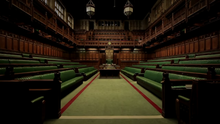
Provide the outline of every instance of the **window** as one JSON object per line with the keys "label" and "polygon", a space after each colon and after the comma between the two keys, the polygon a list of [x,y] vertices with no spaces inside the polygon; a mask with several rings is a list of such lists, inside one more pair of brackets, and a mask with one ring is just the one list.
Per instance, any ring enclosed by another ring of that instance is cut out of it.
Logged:
{"label": "window", "polygon": [[68,16],[68,24],[71,28],[72,26],[72,17],[70,16]]}
{"label": "window", "polygon": [[43,2],[46,4],[47,4],[47,0],[40,0]]}
{"label": "window", "polygon": [[60,2],[59,4],[56,0],[55,3],[55,11],[60,18],[63,19],[64,17],[64,10],[62,6],[60,4]]}

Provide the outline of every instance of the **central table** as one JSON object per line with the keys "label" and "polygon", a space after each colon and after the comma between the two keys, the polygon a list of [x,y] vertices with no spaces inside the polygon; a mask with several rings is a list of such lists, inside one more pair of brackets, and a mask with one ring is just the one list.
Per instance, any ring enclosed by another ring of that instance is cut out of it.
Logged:
{"label": "central table", "polygon": [[120,74],[119,76],[120,72],[120,69],[102,69],[98,70],[100,71],[100,78],[120,78]]}

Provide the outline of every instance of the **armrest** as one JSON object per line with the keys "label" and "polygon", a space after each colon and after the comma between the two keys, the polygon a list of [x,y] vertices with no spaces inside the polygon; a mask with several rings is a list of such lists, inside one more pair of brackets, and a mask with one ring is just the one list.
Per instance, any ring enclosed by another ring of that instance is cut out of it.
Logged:
{"label": "armrest", "polygon": [[76,73],[76,77],[80,76],[84,76],[83,75],[82,73]]}
{"label": "armrest", "polygon": [[138,73],[137,76],[139,76],[144,77],[144,73]]}

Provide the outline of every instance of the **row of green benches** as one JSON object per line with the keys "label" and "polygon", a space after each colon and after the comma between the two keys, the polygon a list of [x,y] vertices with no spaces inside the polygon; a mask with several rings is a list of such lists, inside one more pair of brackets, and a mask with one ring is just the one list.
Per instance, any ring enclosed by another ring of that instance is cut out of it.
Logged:
{"label": "row of green benches", "polygon": [[59,61],[46,61],[42,60],[44,61],[38,60],[32,60],[18,59],[2,59],[1,58],[0,63],[11,64],[16,63],[20,63],[35,64],[45,63],[50,64],[79,64],[79,62],[73,62]]}
{"label": "row of green benches", "polygon": [[[159,61],[163,61],[172,60],[175,62],[173,63],[178,63],[179,60],[187,59],[200,58],[207,58],[216,57],[220,57],[220,56],[219,52],[206,52],[208,53],[198,54],[193,54],[183,55],[177,56],[166,58],[158,58],[149,60],[146,62],[152,62],[152,61],[154,62]],[[142,61],[141,63],[143,63]]]}
{"label": "row of green benches", "polygon": [[[165,102],[165,101],[166,97],[162,95],[164,94],[161,82],[162,81],[166,80],[168,83],[172,78],[172,80],[176,80],[172,83],[178,82],[183,82],[188,81],[192,83],[192,81],[197,80],[207,80],[207,74],[206,74],[209,70],[208,68],[194,67],[183,67],[167,66],[163,66],[165,67],[161,69],[155,68],[158,66],[156,65],[147,66],[139,65],[134,65],[134,67],[125,67],[121,72],[130,78],[134,80],[137,80],[137,83],[145,88],[154,94],[158,97],[162,99],[164,102],[163,104],[169,104]],[[171,108],[170,111],[164,111],[163,116],[166,117],[174,116],[175,114],[175,109],[168,105],[168,108]],[[167,86],[171,89],[177,90],[180,89],[187,89],[187,88],[184,83],[181,85],[171,87]],[[164,73],[166,73],[169,72],[169,75],[166,77],[164,77]],[[144,74],[142,70],[146,68],[137,68],[139,67],[147,67],[145,71],[144,70]],[[219,67],[216,71],[217,71],[219,75]],[[171,99],[174,100],[172,103],[174,103],[175,100],[176,99]],[[212,78],[214,78],[214,76],[209,76]],[[220,77],[218,74],[218,78]],[[169,99],[168,101],[171,102]],[[175,105],[173,104],[172,104],[173,106]],[[176,95],[175,98],[177,97]]]}
{"label": "row of green benches", "polygon": [[[3,109],[3,112],[7,115],[9,114],[17,119],[16,121],[19,122],[37,123],[42,123],[45,117],[50,118],[59,118],[61,108],[60,103],[60,99],[84,82],[82,80],[87,80],[98,71],[93,67],[79,67],[74,69],[68,68],[65,70],[52,72],[52,73],[41,74],[30,76],[19,77],[14,80],[0,80],[2,87],[10,87],[10,91],[6,88],[2,90],[6,95],[0,94],[6,101],[3,106],[7,108],[7,110]],[[22,68],[28,72],[40,67],[20,67],[19,71],[22,71]],[[55,66],[43,66],[46,67],[41,69],[52,69],[57,67]],[[24,116],[30,119],[24,120],[20,121]],[[18,103],[14,101],[21,101]]]}
{"label": "row of green benches", "polygon": [[25,53],[21,54],[14,54],[0,53],[0,59],[1,57],[8,58],[22,58],[20,59],[25,58],[39,59],[41,61],[45,61],[46,60],[50,61],[53,60],[58,61],[62,61],[71,62],[71,60],[64,59],[58,58],[45,57],[41,56],[43,57],[37,56],[33,56],[30,54],[23,54]]}

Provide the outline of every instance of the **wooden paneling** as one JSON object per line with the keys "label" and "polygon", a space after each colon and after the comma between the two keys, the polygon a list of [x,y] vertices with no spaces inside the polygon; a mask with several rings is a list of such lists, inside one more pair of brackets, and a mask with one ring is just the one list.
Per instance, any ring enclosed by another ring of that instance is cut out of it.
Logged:
{"label": "wooden paneling", "polygon": [[199,49],[200,51],[198,52],[201,52],[205,50],[205,40],[204,39],[200,39],[199,42]]}
{"label": "wooden paneling", "polygon": [[211,48],[211,41],[210,37],[207,37],[205,40],[205,50],[210,50]]}
{"label": "wooden paneling", "polygon": [[194,42],[192,42],[188,45],[190,45],[189,49],[190,47],[189,52],[192,53],[194,52]]}
{"label": "wooden paneling", "polygon": [[28,47],[29,53],[33,53],[33,43],[31,42],[29,42],[29,49]]}
{"label": "wooden paneling", "polygon": [[218,35],[214,36],[212,38],[212,48],[213,50],[218,49],[218,44],[219,46],[218,39]]}
{"label": "wooden paneling", "polygon": [[14,38],[13,41],[13,49],[14,51],[18,51],[18,48],[19,44],[17,43],[19,43],[17,38]]}
{"label": "wooden paneling", "polygon": [[171,44],[171,45],[156,49],[155,51],[155,55],[154,53],[151,53],[151,56],[156,55],[156,57],[162,57],[167,56],[178,55],[192,53],[202,52],[205,51],[216,50],[220,48],[220,41],[219,37],[220,33],[219,31],[214,31],[216,32],[210,32],[210,33],[199,36],[198,36],[188,39],[187,40],[178,42],[179,43]]}
{"label": "wooden paneling", "polygon": [[0,34],[0,49],[6,49],[6,37],[5,36]]}
{"label": "wooden paneling", "polygon": [[20,40],[19,45],[19,50],[20,52],[24,52],[24,40]]}
{"label": "wooden paneling", "polygon": [[13,42],[12,44],[13,40],[13,37],[11,36],[7,36],[7,41],[6,39],[7,45],[7,50],[12,50],[13,48]]}
{"label": "wooden paneling", "polygon": [[28,41],[25,41],[24,44],[24,52],[28,52],[29,44],[28,46]]}
{"label": "wooden paneling", "polygon": [[190,48],[189,43],[186,43],[185,48],[186,46],[186,53],[189,53],[190,52]]}
{"label": "wooden paneling", "polygon": [[199,52],[199,42],[197,41],[198,42],[194,42],[195,47],[193,48],[195,48],[194,51],[195,52]]}

